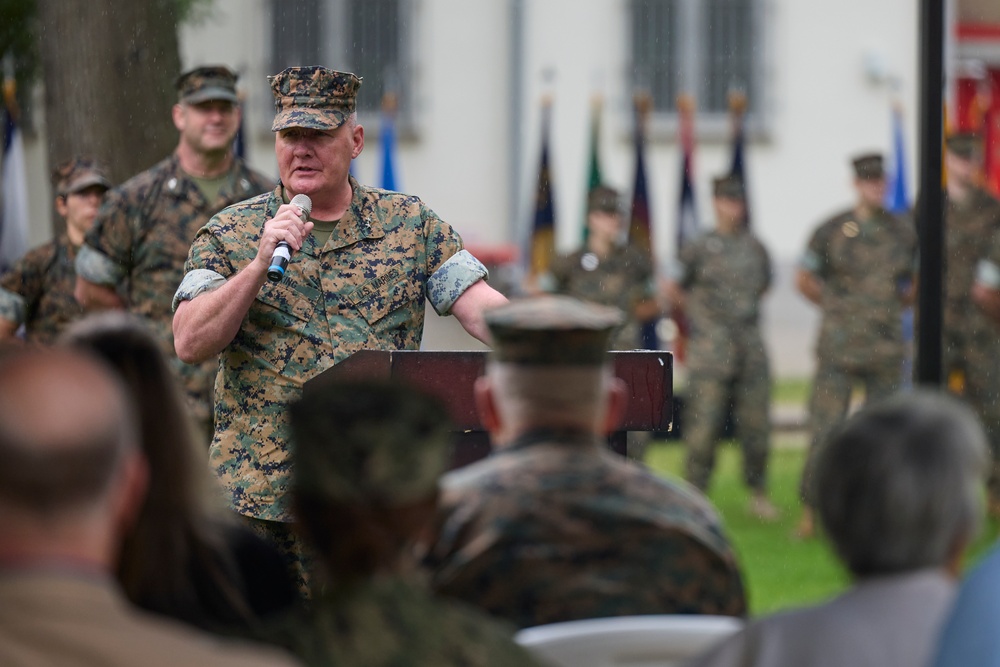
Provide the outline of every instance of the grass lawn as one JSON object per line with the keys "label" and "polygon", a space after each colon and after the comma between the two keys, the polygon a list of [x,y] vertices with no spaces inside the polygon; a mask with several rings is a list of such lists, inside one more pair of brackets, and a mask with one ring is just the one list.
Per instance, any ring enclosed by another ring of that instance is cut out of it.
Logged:
{"label": "grass lawn", "polygon": [[[769,476],[772,498],[783,514],[780,522],[764,523],[746,513],[748,494],[741,475],[742,458],[737,446],[725,442],[720,448],[709,496],[720,512],[743,567],[752,615],[759,615],[790,607],[814,603],[836,594],[849,584],[849,579],[823,538],[801,541],[791,538],[799,513],[797,489],[805,454],[805,433],[774,433],[774,446],[769,463]],[[684,452],[683,445],[676,442],[651,443],[645,462],[656,471],[676,476],[682,475]],[[973,563],[998,537],[997,521],[989,521],[971,552],[967,562]]]}

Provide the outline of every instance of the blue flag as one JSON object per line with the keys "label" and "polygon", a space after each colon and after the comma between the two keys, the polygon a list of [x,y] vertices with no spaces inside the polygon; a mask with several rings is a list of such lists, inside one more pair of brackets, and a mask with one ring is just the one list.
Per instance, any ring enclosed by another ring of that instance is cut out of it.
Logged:
{"label": "blue flag", "polygon": [[910,201],[907,185],[906,159],[902,123],[902,111],[897,107],[892,112],[893,134],[893,151],[890,170],[888,175],[885,199],[885,208],[891,212],[897,214],[907,212],[910,208]]}
{"label": "blue flag", "polygon": [[382,113],[381,139],[382,147],[382,176],[381,187],[386,190],[399,191],[397,180],[395,164],[395,149],[396,141],[394,112],[390,109],[384,109]]}
{"label": "blue flag", "polygon": [[530,245],[528,255],[530,263],[528,269],[531,276],[537,277],[548,271],[555,256],[555,211],[549,155],[549,131],[551,111],[550,103],[546,102],[542,110],[542,141],[541,154],[535,198],[535,208],[530,237]]}

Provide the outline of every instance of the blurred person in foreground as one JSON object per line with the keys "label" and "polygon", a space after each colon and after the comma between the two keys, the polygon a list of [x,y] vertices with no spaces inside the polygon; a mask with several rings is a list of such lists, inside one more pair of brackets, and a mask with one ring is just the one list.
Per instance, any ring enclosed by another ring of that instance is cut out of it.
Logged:
{"label": "blurred person in foreground", "polygon": [[173,154],[110,191],[76,259],[76,298],[88,310],[125,309],[148,320],[162,351],[179,379],[201,439],[206,447],[212,433],[213,385],[218,364],[216,357],[193,365],[180,362],[175,352],[172,330],[172,296],[184,274],[184,262],[197,232],[216,212],[234,203],[271,189],[275,181],[250,169],[232,150],[242,114],[237,95],[237,75],[225,66],[203,66],[186,71],[176,78],[177,103],[170,109],[179,140]]}
{"label": "blurred person in foreground", "polygon": [[732,404],[735,435],[743,450],[744,479],[751,492],[749,512],[764,520],[777,520],[779,511],[768,499],[766,477],[770,435],[770,367],[759,326],[761,300],[770,286],[772,276],[770,258],[764,246],[746,226],[744,185],[739,178],[728,176],[715,179],[713,187],[716,228],[685,245],[666,287],[667,297],[673,308],[685,311],[689,326],[686,363],[689,373],[685,405],[688,416],[683,436],[688,448],[685,478],[703,492],[707,492],[715,462],[715,451]]}
{"label": "blurred person in foreground", "polygon": [[991,515],[1000,517],[1000,375],[996,367],[1000,352],[1000,202],[978,182],[983,156],[982,138],[976,134],[964,132],[947,137],[945,156],[946,178],[944,295],[942,351],[945,375],[950,385],[970,403],[981,419],[991,444],[993,467],[989,481],[988,509]]}
{"label": "blurred person in foreground", "polygon": [[252,637],[260,628],[260,619],[296,604],[298,597],[284,557],[271,545],[231,520],[205,466],[203,449],[195,441],[192,425],[178,385],[152,333],[142,319],[118,311],[88,317],[72,325],[61,339],[65,345],[95,354],[120,374],[137,407],[142,450],[149,466],[149,488],[134,525],[125,537],[117,574],[123,590],[132,602],[149,611],[172,617],[209,631]]}
{"label": "blurred person in foreground", "polygon": [[329,383],[311,391],[289,408],[297,462],[291,491],[299,529],[315,549],[319,563],[330,579],[324,588],[316,590],[307,616],[292,616],[275,629],[308,664],[322,667],[344,665],[371,667],[406,665],[519,667],[535,664],[528,654],[511,640],[513,630],[457,602],[434,599],[418,569],[416,552],[425,550],[429,528],[438,500],[438,479],[447,467],[452,439],[445,410],[438,402],[408,387],[386,383]]}
{"label": "blurred person in foreground", "polygon": [[[427,301],[441,315],[453,314],[471,336],[489,342],[481,310],[507,300],[485,282],[488,270],[464,248],[459,234],[416,197],[364,186],[350,175],[350,164],[364,149],[364,128],[357,123],[356,96],[362,81],[353,74],[316,67],[293,67],[269,78],[276,109],[272,127],[281,182],[273,191],[222,210],[200,231],[191,248],[185,275],[175,295],[174,333],[179,357],[194,364],[221,353],[217,382],[215,435],[210,450],[210,463],[228,494],[230,505],[255,530],[286,550],[295,562],[302,591],[308,591],[309,558],[290,527],[293,517],[287,490],[294,463],[287,437],[286,405],[301,395],[303,383],[360,350],[414,350],[420,347]],[[279,282],[268,281],[268,270],[278,242],[286,242],[293,253]],[[299,194],[311,199],[310,214],[290,201]]]}
{"label": "blurred person in foreground", "polygon": [[7,667],[35,667],[39,665],[165,666],[170,665],[268,666],[292,665],[291,659],[267,648],[224,641],[131,606],[114,580],[119,551],[140,510],[146,486],[146,465],[138,444],[139,433],[125,387],[105,365],[78,352],[52,349],[8,352],[0,359],[0,510],[0,663]]}
{"label": "blurred person in foreground", "polygon": [[426,561],[433,572],[432,583],[436,591],[465,601],[522,627],[576,619],[641,614],[746,614],[746,601],[738,564],[713,508],[706,498],[684,482],[664,479],[606,449],[603,438],[619,423],[627,398],[624,384],[611,373],[607,343],[623,317],[619,310],[560,296],[544,296],[515,302],[486,312],[495,347],[485,374],[475,385],[476,406],[494,444],[494,453],[485,460],[447,474],[442,480],[443,494],[436,541]]}
{"label": "blurred person in foreground", "polygon": [[982,516],[981,497],[987,462],[986,438],[973,412],[953,398],[919,389],[864,408],[835,431],[819,454],[816,469],[819,519],[837,554],[853,576],[854,584],[846,593],[824,604],[762,618],[691,663],[688,667],[910,667],[926,665],[954,597],[962,557],[977,532]]}
{"label": "blurred person in foreground", "polygon": [[917,239],[913,226],[884,210],[885,179],[881,154],[864,154],[853,160],[856,204],[824,222],[813,232],[796,274],[797,290],[823,312],[816,349],[817,367],[809,403],[810,448],[799,486],[803,509],[795,535],[807,539],[814,534],[814,508],[818,502],[812,481],[816,455],[833,427],[846,417],[855,383],[863,385],[865,403],[885,398],[901,387],[905,349],[902,324],[903,307],[912,302]]}
{"label": "blurred person in foreground", "polygon": [[65,224],[65,231],[53,240],[29,251],[0,278],[0,340],[12,338],[23,324],[25,340],[29,342],[51,343],[68,324],[82,316],[83,310],[74,297],[76,278],[74,262],[86,234],[93,224],[100,205],[111,184],[103,167],[90,158],[76,157],[57,166],[51,177],[56,194],[55,209]]}

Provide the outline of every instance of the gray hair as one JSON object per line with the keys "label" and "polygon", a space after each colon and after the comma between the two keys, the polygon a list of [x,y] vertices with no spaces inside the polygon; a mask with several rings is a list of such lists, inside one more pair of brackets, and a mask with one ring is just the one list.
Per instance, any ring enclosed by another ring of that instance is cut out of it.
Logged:
{"label": "gray hair", "polygon": [[932,391],[922,390],[901,394],[859,412],[836,430],[822,447],[817,462],[818,515],[839,556],[855,576],[862,577],[945,565],[956,549],[976,534],[981,520],[981,496],[988,456],[986,436],[973,412],[957,400]]}

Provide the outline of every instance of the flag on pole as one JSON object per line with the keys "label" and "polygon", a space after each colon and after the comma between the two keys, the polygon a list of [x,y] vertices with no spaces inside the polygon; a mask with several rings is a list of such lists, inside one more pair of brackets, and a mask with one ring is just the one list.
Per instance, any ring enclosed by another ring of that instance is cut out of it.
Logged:
{"label": "flag on pole", "polygon": [[732,92],[729,96],[729,104],[733,128],[732,149],[732,159],[729,175],[741,180],[744,186],[744,196],[745,208],[744,223],[748,228],[750,224],[749,188],[747,181],[745,165],[745,119],[747,104],[746,95],[740,92]]}
{"label": "flag on pole", "polygon": [[0,180],[0,195],[3,201],[2,216],[0,220],[0,270],[6,270],[26,252],[28,243],[28,201],[26,169],[22,133],[18,123],[18,109],[16,101],[16,86],[13,77],[5,77],[3,81],[3,112],[4,116],[3,147]]}
{"label": "flag on pole", "polygon": [[399,191],[396,174],[395,163],[396,138],[395,131],[395,117],[397,106],[395,95],[388,93],[383,97],[382,108],[381,143],[382,147],[382,188],[391,191]]}
{"label": "flag on pole", "polygon": [[653,102],[649,94],[637,94],[634,99],[635,120],[634,137],[635,157],[636,161],[628,240],[630,245],[652,259],[651,230],[650,210],[644,157],[645,149],[645,124]]}
{"label": "flag on pole", "polygon": [[[678,100],[679,131],[682,156],[682,164],[676,235],[676,253],[678,257],[685,246],[699,235],[699,222],[695,198],[694,179],[694,98],[683,94]],[[684,361],[688,327],[685,315],[682,310],[675,308],[672,315],[677,331],[673,352],[680,363]]]}
{"label": "flag on pole", "polygon": [[892,116],[893,146],[888,174],[884,205],[887,210],[896,214],[904,213],[910,210],[910,200],[907,185],[906,160],[903,132],[902,109],[898,103],[893,105]]}
{"label": "flag on pole", "polygon": [[555,256],[555,212],[550,163],[550,150],[549,146],[550,136],[551,100],[545,98],[542,105],[541,155],[536,189],[534,214],[529,242],[529,280],[537,281],[538,277],[548,271]]}
{"label": "flag on pole", "polygon": [[[635,176],[630,216],[629,237],[628,241],[631,246],[645,255],[653,263],[653,255],[651,230],[652,226],[644,155],[645,151],[645,131],[647,119],[652,107],[652,98],[648,93],[636,94],[634,99],[635,111],[635,134],[634,138],[636,159]],[[659,349],[659,342],[656,327],[656,321],[643,322],[640,331],[642,349]]]}
{"label": "flag on pole", "polygon": [[592,109],[590,133],[590,151],[587,182],[582,231],[582,240],[585,245],[589,236],[587,203],[590,193],[598,186],[603,184],[603,178],[599,156],[599,146],[602,109],[602,100],[600,96],[595,96],[592,102]]}

